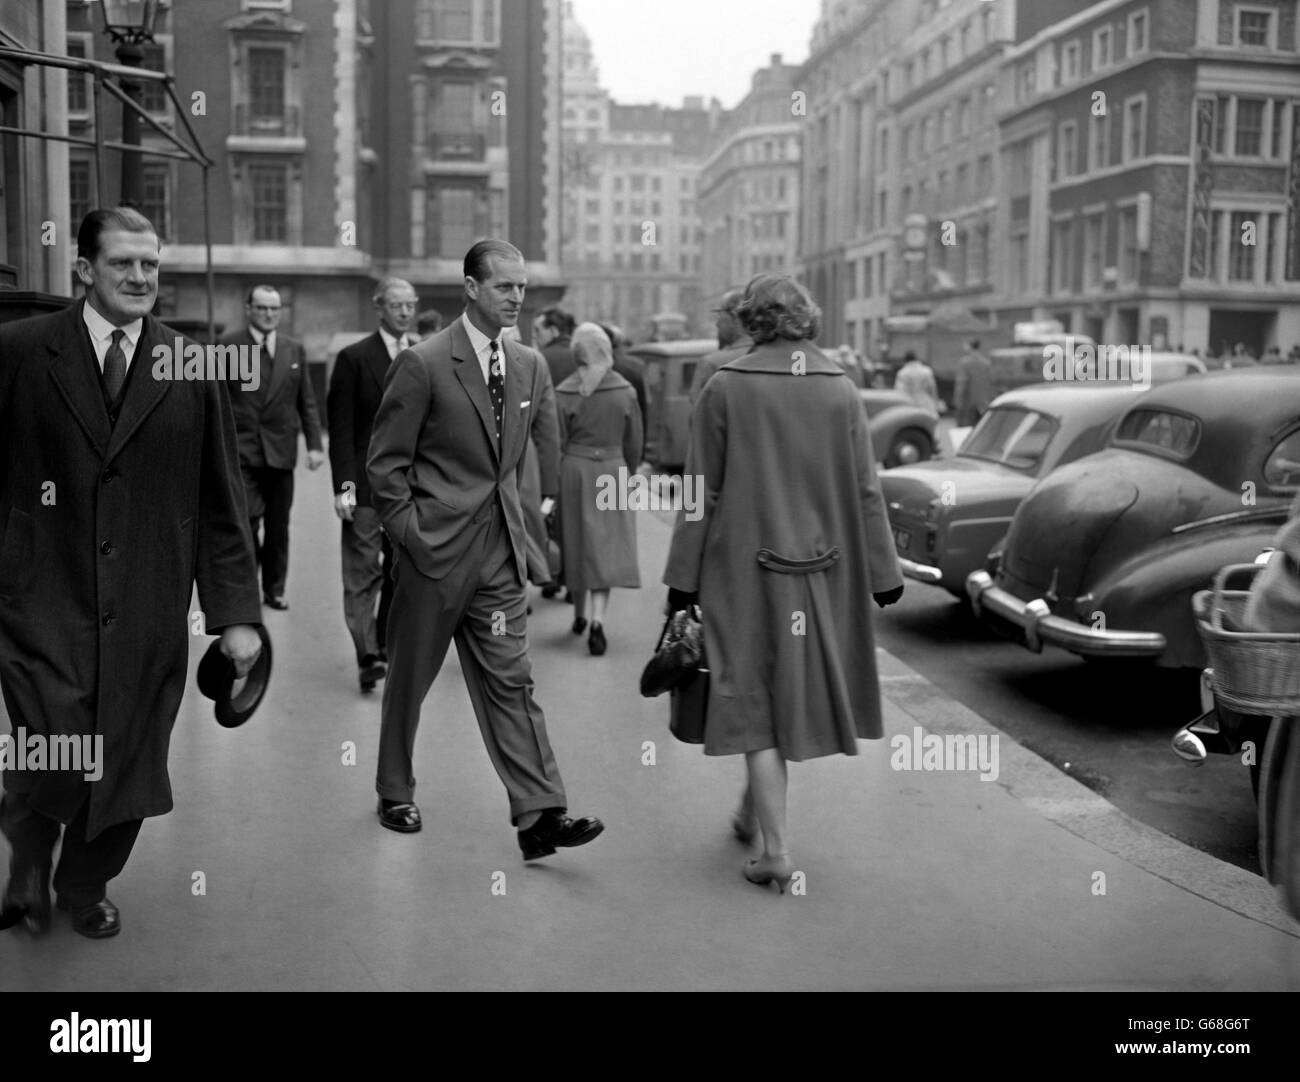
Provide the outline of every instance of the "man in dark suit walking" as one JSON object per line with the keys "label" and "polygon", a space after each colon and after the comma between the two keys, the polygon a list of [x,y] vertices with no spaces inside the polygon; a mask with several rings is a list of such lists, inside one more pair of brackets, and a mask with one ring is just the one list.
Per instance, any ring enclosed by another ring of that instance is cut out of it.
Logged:
{"label": "man in dark suit walking", "polygon": [[576,325],[574,317],[557,306],[552,305],[543,310],[535,319],[532,327],[534,348],[539,349],[547,363],[551,378],[552,386],[556,386],[576,370],[576,362],[573,355],[571,338]]}
{"label": "man in dark suit walking", "polygon": [[464,260],[466,310],[451,326],[400,355],[393,366],[375,420],[367,465],[377,510],[399,550],[391,615],[390,670],[384,692],[377,778],[380,823],[399,832],[419,831],[422,817],[414,801],[413,748],[422,704],[454,638],[473,707],[490,757],[508,792],[510,813],[526,861],[593,840],[604,828],[598,819],[566,817],[567,801],[540,707],[535,703],[525,632],[526,538],[518,488],[530,433],[537,445],[542,492],[548,503],[557,490],[558,430],[552,390],[543,376],[545,360],[533,350],[510,340],[501,330],[516,325],[527,282],[522,253],[502,240],[486,240],[473,245]]}
{"label": "man in dark suit walking", "polygon": [[[257,345],[260,371],[256,387],[229,383],[251,532],[261,570],[264,605],[281,611],[289,608],[285,595],[289,552],[289,521],[293,497],[298,435],[301,428],[307,442],[309,470],[318,469],[324,462],[319,418],[302,344],[277,331],[282,312],[279,293],[267,284],[250,288],[245,307],[247,326],[222,338],[220,343],[248,351]],[[264,537],[258,538],[263,519],[265,523]]]}
{"label": "man in dark suit walking", "polygon": [[341,547],[345,621],[354,644],[361,690],[368,693],[387,672],[386,625],[393,590],[389,573],[393,557],[390,539],[381,530],[379,516],[372,504],[371,489],[365,466],[373,419],[381,398],[389,366],[400,351],[414,344],[415,336],[409,333],[416,314],[417,300],[414,288],[403,279],[387,278],[378,283],[372,298],[380,322],[376,332],[340,352],[331,374],[327,397],[327,408],[336,513],[342,521]]}
{"label": "man in dark suit walking", "polygon": [[190,630],[198,630],[188,606],[196,579],[206,632],[221,634],[221,650],[244,676],[260,652],[258,595],[229,398],[220,379],[180,379],[172,363],[181,336],[149,315],[158,291],[159,242],[151,222],[130,208],[91,211],[79,228],[77,269],[86,297],[63,311],[0,326],[0,687],[16,738],[100,743],[100,777],[75,769],[6,769],[0,826],[11,847],[10,876],[0,907],[0,928],[23,922],[36,933],[49,927],[52,853],[64,827],[53,887],[79,933],[97,939],[117,934],[121,919],[105,888],[124,868],[145,818],[168,813],[173,802],[166,766],[169,739],[185,685]]}

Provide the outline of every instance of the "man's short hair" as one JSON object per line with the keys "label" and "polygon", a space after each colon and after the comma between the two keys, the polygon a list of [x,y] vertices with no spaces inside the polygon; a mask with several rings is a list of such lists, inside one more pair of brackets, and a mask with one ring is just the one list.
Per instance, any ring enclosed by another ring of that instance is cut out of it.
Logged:
{"label": "man's short hair", "polygon": [[409,281],[396,277],[385,277],[378,282],[372,294],[372,302],[377,305],[382,305],[387,294],[392,289],[404,287],[414,289]]}
{"label": "man's short hair", "polygon": [[726,291],[722,296],[715,311],[720,314],[725,313],[734,317],[741,302],[744,298],[745,292],[744,288],[734,288]]}
{"label": "man's short hair", "polygon": [[525,261],[522,252],[507,241],[494,238],[490,238],[475,243],[467,253],[464,259],[463,271],[466,278],[473,277],[478,283],[487,280],[491,273],[489,262],[490,256],[497,256],[506,259]]}
{"label": "man's short hair", "polygon": [[277,288],[269,284],[261,283],[252,286],[248,289],[245,302],[248,307],[252,305],[255,292],[259,291],[268,291],[280,294]]}
{"label": "man's short hair", "polygon": [[423,336],[435,333],[442,329],[445,320],[442,315],[437,309],[429,309],[418,313],[416,320],[416,333]]}
{"label": "man's short hair", "polygon": [[552,305],[542,310],[539,316],[543,326],[557,331],[561,337],[571,337],[576,327],[575,317],[558,306]]}
{"label": "man's short hair", "polygon": [[118,206],[110,209],[96,209],[87,214],[80,224],[77,235],[77,256],[93,263],[99,253],[102,232],[117,230],[141,234],[148,233],[158,234],[150,220],[133,207]]}

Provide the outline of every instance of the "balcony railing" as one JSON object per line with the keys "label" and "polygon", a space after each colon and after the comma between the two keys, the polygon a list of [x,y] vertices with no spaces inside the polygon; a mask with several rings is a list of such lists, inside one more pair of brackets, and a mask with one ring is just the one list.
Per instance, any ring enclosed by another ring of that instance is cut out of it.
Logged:
{"label": "balcony railing", "polygon": [[250,104],[240,102],[235,109],[235,121],[232,132],[236,136],[277,138],[282,137],[298,137],[302,136],[299,106],[286,105],[282,113],[277,115],[253,115]]}
{"label": "balcony railing", "polygon": [[463,160],[474,161],[483,160],[485,156],[486,140],[485,134],[480,132],[434,132],[429,135],[429,155],[436,160]]}

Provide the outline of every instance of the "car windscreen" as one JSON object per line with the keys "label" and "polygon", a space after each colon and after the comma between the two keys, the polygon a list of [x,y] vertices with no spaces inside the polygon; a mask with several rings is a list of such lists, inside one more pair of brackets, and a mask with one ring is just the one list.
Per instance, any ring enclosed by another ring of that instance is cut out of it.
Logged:
{"label": "car windscreen", "polygon": [[960,455],[996,462],[1014,469],[1033,474],[1039,469],[1058,424],[1055,418],[1040,412],[1016,406],[995,407],[985,414],[961,446]]}
{"label": "car windscreen", "polygon": [[1136,445],[1140,448],[1152,450],[1183,460],[1190,456],[1198,444],[1201,430],[1200,422],[1193,417],[1160,409],[1137,409],[1127,414],[1121,422],[1115,437],[1116,442]]}

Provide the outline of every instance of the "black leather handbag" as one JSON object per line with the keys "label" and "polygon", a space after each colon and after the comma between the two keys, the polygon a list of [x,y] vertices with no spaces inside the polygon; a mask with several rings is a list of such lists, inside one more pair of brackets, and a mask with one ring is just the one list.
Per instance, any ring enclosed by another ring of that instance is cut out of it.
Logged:
{"label": "black leather handbag", "polygon": [[671,693],[670,730],[676,738],[688,743],[703,743],[707,709],[709,674],[704,652],[703,626],[698,606],[673,612],[665,621],[654,654],[643,671],[640,684],[641,694],[646,697],[655,697],[667,691]]}

